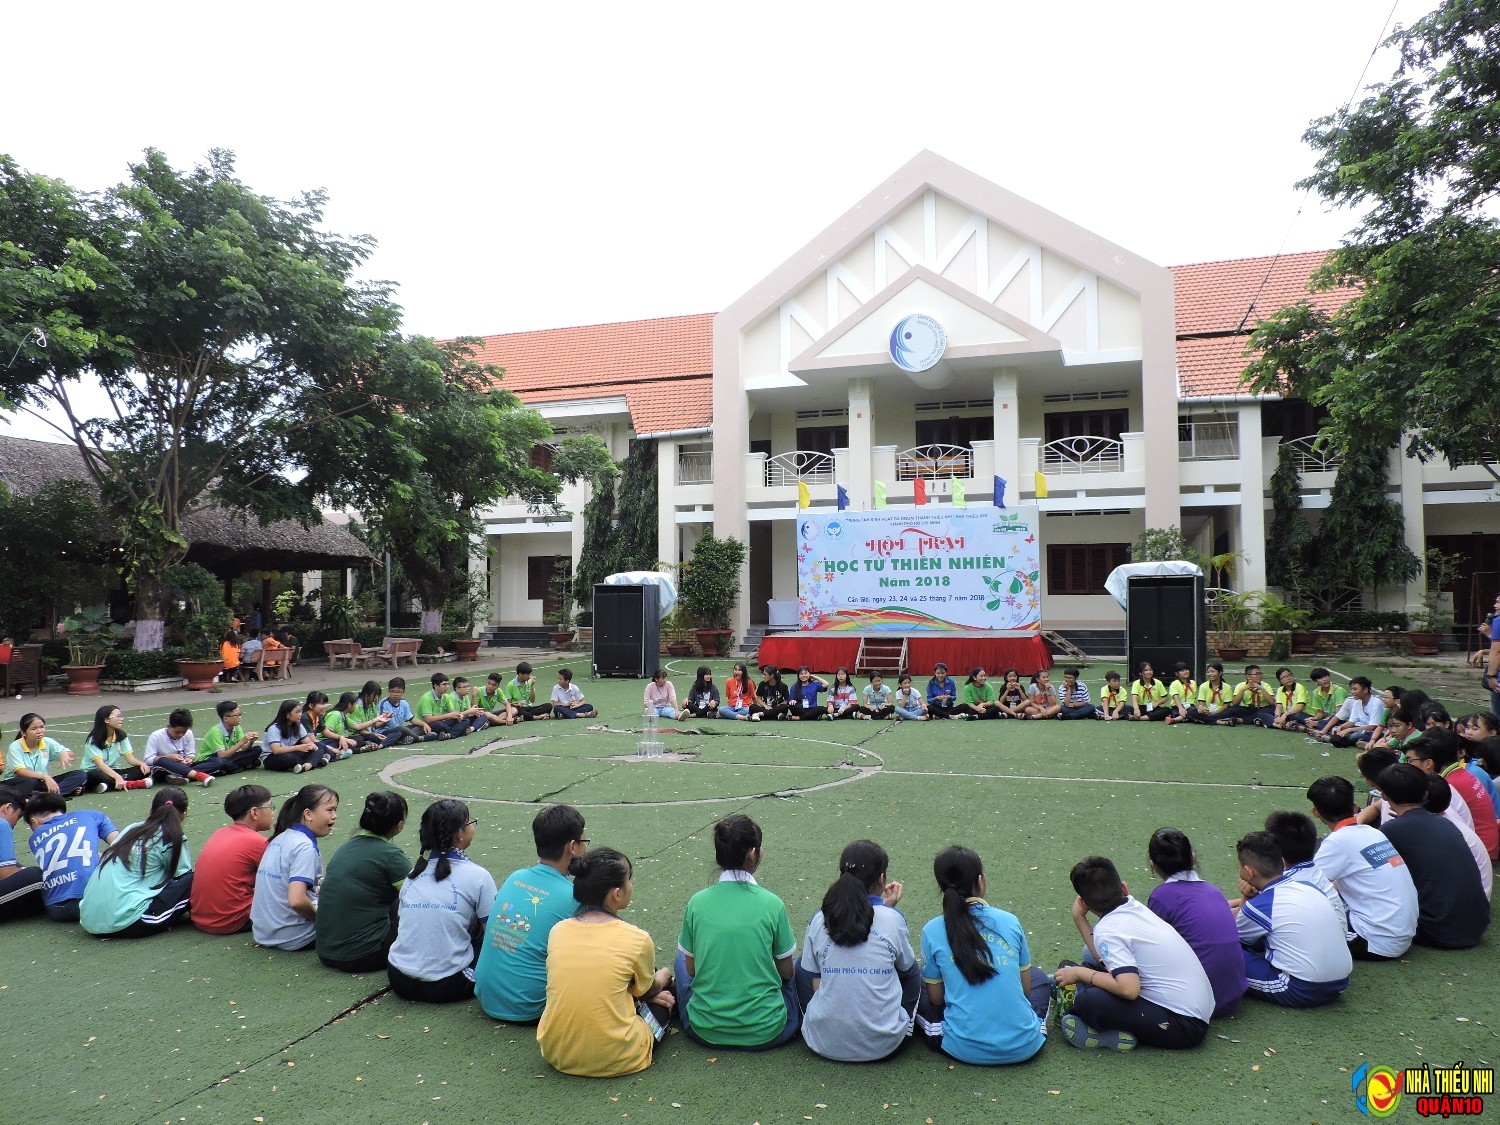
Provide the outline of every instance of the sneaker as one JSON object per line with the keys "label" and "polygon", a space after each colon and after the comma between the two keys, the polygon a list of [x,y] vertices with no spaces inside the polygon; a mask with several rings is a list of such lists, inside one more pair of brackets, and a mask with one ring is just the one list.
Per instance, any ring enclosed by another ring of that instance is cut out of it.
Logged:
{"label": "sneaker", "polygon": [[344,749],[339,752],[338,760],[345,760],[352,757],[355,752],[353,749]]}
{"label": "sneaker", "polygon": [[750,721],[757,722],[762,721],[762,713],[758,712],[750,716]]}
{"label": "sneaker", "polygon": [[960,721],[967,721],[973,717],[969,715],[960,713],[950,717]]}
{"label": "sneaker", "polygon": [[1132,1050],[1136,1044],[1136,1038],[1132,1033],[1121,1031],[1100,1031],[1091,1027],[1075,1015],[1070,1013],[1061,1017],[1060,1026],[1064,1037],[1072,1045],[1079,1048],[1116,1051],[1123,1052]]}
{"label": "sneaker", "polygon": [[860,714],[860,719],[868,721],[872,719],[872,716],[868,714]]}
{"label": "sneaker", "polygon": [[96,794],[101,794],[109,791],[110,787],[108,783],[101,783],[96,785],[92,788],[92,792]]}
{"label": "sneaker", "polygon": [[214,779],[213,775],[203,773],[205,774],[201,774],[201,785],[205,788],[210,787],[213,783]]}

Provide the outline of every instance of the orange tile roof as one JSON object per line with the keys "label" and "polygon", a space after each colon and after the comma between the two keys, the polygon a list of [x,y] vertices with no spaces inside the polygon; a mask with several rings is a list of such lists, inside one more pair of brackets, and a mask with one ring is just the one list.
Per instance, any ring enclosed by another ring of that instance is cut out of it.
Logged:
{"label": "orange tile roof", "polygon": [[1241,386],[1241,374],[1253,356],[1246,353],[1247,335],[1260,320],[1285,307],[1308,298],[1314,306],[1330,312],[1347,301],[1352,291],[1341,288],[1312,294],[1308,288],[1311,275],[1327,256],[1326,250],[1301,253],[1174,266],[1179,396],[1185,398],[1238,396],[1247,393]]}
{"label": "orange tile roof", "polygon": [[[504,386],[529,404],[624,395],[635,432],[641,436],[707,427],[712,424],[712,313],[485,336],[475,358],[505,368]],[[1327,252],[1311,252],[1171,266],[1175,281],[1179,395],[1184,398],[1225,397],[1243,394],[1239,379],[1250,357],[1245,354],[1246,333],[1264,316],[1309,296],[1317,307],[1332,310],[1348,299],[1347,288],[1310,295],[1308,281]]]}
{"label": "orange tile roof", "polygon": [[476,349],[475,359],[505,368],[502,385],[528,403],[625,395],[630,407],[633,427],[639,436],[707,426],[711,421],[712,336],[714,313],[486,336]]}

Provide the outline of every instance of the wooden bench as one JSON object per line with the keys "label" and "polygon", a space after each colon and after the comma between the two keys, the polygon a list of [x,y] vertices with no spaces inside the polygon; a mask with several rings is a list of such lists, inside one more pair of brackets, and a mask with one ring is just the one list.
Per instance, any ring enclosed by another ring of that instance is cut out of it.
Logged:
{"label": "wooden bench", "polygon": [[342,668],[354,669],[365,667],[367,663],[363,648],[357,641],[347,638],[335,640],[324,641],[323,646],[329,669]]}
{"label": "wooden bench", "polygon": [[264,650],[260,666],[262,680],[292,680],[292,668],[296,651],[287,647],[278,649]]}
{"label": "wooden bench", "polygon": [[417,657],[422,643],[421,638],[401,638],[385,637],[383,645],[377,648],[363,649],[362,653],[369,667],[384,666],[398,668],[404,664],[416,667],[418,663]]}

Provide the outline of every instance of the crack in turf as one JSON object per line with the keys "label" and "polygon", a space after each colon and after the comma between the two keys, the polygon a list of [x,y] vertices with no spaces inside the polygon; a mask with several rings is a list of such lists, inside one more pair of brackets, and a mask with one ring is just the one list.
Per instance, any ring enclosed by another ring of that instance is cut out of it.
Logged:
{"label": "crack in turf", "polygon": [[245,1065],[223,1075],[204,1086],[190,1092],[169,1105],[155,1109],[152,1113],[137,1120],[136,1125],[144,1125],[148,1122],[153,1122],[163,1113],[169,1114],[188,1102],[200,1097],[280,1055],[333,1025],[358,1012],[365,1006],[390,993],[390,986],[386,985],[364,996],[320,1024],[282,1046],[274,1049]]}
{"label": "crack in turf", "polygon": [[620,763],[616,762],[609,765],[604,769],[571,781],[559,788],[542,794],[531,800],[519,803],[530,804],[537,804],[545,802],[550,798],[556,797],[579,785],[586,783],[611,772],[619,768]]}

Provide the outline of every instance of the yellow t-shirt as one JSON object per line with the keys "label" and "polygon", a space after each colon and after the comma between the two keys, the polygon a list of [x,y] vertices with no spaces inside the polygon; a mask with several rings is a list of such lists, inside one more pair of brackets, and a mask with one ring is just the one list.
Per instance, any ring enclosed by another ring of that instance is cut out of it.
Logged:
{"label": "yellow t-shirt", "polygon": [[1234,703],[1239,706],[1247,706],[1259,710],[1273,706],[1274,700],[1274,694],[1270,687],[1263,681],[1257,686],[1253,686],[1247,681],[1243,681],[1235,685],[1231,698]]}
{"label": "yellow t-shirt", "polygon": [[560,1072],[589,1077],[617,1077],[638,1073],[650,1066],[654,1036],[636,1011],[636,998],[648,991],[653,983],[655,948],[648,933],[620,919],[595,922],[570,918],[555,924],[548,937],[546,1005],[536,1034],[543,1059]]}

